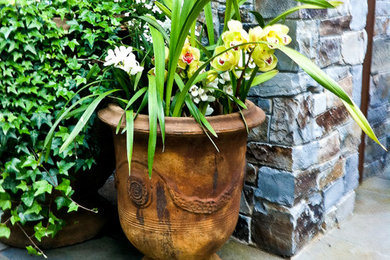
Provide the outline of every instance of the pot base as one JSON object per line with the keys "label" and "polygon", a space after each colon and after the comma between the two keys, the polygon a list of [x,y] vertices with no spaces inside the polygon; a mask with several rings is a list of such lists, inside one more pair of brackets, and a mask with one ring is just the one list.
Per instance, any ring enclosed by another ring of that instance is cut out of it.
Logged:
{"label": "pot base", "polygon": [[[209,257],[211,258],[205,259],[201,259],[204,260],[222,260],[215,252],[214,254]],[[141,259],[144,260],[155,260],[151,258],[150,258],[146,256],[145,256]]]}

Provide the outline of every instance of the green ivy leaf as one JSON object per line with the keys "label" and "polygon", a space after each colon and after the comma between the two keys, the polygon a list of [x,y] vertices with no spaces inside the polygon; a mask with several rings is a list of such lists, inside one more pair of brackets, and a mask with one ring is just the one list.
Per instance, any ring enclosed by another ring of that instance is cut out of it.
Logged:
{"label": "green ivy leaf", "polygon": [[69,213],[73,211],[77,211],[78,210],[78,206],[75,202],[71,202],[71,205],[70,203],[69,208],[67,212]]}
{"label": "green ivy leaf", "polygon": [[63,191],[63,192],[66,196],[70,196],[72,192],[72,187],[70,185],[70,180],[66,179],[62,179],[64,180],[54,189],[61,191]]}
{"label": "green ivy leaf", "polygon": [[32,246],[26,246],[26,248],[28,252],[28,254],[37,256],[41,256],[42,254],[42,253],[38,251]]}
{"label": "green ivy leaf", "polygon": [[59,210],[64,207],[67,207],[69,203],[69,199],[68,199],[64,197],[60,196],[61,197],[57,197],[55,200],[57,206],[57,210]]}
{"label": "green ivy leaf", "polygon": [[33,187],[35,191],[34,196],[37,196],[41,194],[47,193],[51,194],[52,190],[53,187],[45,180],[41,180],[41,181],[34,182]]}
{"label": "green ivy leaf", "polygon": [[5,237],[3,238],[9,239],[11,231],[10,230],[5,224],[0,224],[0,237]]}

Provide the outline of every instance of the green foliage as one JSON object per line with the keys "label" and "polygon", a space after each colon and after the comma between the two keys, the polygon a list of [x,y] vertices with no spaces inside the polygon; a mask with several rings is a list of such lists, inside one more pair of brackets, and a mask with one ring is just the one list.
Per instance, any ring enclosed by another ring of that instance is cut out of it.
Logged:
{"label": "green foliage", "polygon": [[[124,37],[134,37],[133,33],[140,33],[139,30],[125,30],[121,27],[125,20],[124,13],[133,10],[138,16],[151,12],[145,8],[139,8],[131,1],[123,1],[117,4],[113,1],[61,0],[48,4],[44,1],[22,0],[13,5],[13,1],[0,1],[0,8],[0,185],[0,210],[9,213],[12,224],[32,222],[35,227],[35,237],[39,240],[43,237],[56,234],[65,222],[55,216],[56,209],[69,212],[77,210],[79,205],[70,198],[74,193],[72,183],[81,172],[91,168],[98,149],[92,141],[89,129],[95,116],[91,112],[85,120],[84,131],[75,137],[65,150],[60,149],[61,145],[70,135],[82,114],[88,111],[85,105],[91,101],[90,97],[86,97],[80,87],[93,80],[100,83],[93,86],[89,85],[95,93],[103,95],[110,85],[104,79],[106,75],[96,75],[99,71],[98,61],[106,53],[107,49],[129,39]],[[76,119],[56,122],[60,130],[52,135],[52,141],[45,143],[45,138],[67,104],[71,105],[77,103],[81,107],[71,115]],[[9,229],[2,223],[0,229],[0,236],[9,236]],[[28,252],[35,254],[39,253],[34,247],[27,247]],[[44,147],[49,148],[48,153],[43,153]],[[51,208],[50,201],[55,205]]]}

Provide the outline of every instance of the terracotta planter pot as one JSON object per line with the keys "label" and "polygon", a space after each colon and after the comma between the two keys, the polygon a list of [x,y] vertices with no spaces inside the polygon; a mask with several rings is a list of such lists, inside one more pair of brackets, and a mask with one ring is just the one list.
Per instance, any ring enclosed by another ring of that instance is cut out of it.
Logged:
{"label": "terracotta planter pot", "polygon": [[[219,259],[215,253],[227,240],[234,230],[238,217],[244,174],[247,133],[240,113],[210,117],[207,119],[219,135],[215,142],[221,152],[218,152],[193,118],[166,118],[166,150],[162,152],[161,140],[158,140],[152,178],[148,177],[147,163],[148,117],[140,114],[135,122],[135,139],[131,175],[129,176],[126,154],[126,135],[114,135],[114,140],[116,159],[116,179],[118,198],[118,209],[122,228],[131,243],[150,259],[203,259]],[[247,102],[248,110],[243,111],[248,127],[252,128],[262,123],[265,117],[264,112],[252,103]],[[115,129],[123,113],[119,107],[111,105],[106,109],[99,111],[99,118]],[[126,126],[122,121],[122,127]]]}
{"label": "terracotta planter pot", "polygon": [[[55,212],[56,216],[64,220],[67,224],[58,232],[54,238],[50,237],[43,237],[41,241],[32,236],[34,243],[42,249],[49,249],[62,247],[80,243],[93,238],[101,232],[108,219],[108,211],[109,207],[107,205],[103,208],[104,203],[108,203],[103,201],[97,201],[93,202],[83,202],[82,204],[91,208],[98,207],[101,209],[98,214],[80,209],[76,212],[67,213],[65,212]],[[0,238],[0,242],[15,247],[24,248],[32,243],[30,241],[23,232],[17,225],[13,226],[8,221],[7,225],[11,230],[11,234],[9,239],[4,238]],[[34,234],[34,225],[28,222],[23,228],[26,233],[30,236]]]}

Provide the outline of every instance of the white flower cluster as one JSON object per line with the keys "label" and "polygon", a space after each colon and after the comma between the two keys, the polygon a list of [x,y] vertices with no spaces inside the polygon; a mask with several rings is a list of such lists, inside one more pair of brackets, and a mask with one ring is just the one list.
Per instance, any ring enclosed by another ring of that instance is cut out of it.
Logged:
{"label": "white flower cluster", "polygon": [[221,74],[221,78],[218,81],[219,83],[223,85],[223,91],[229,95],[233,95],[233,90],[230,77],[229,72],[225,71],[227,72],[225,72]]}
{"label": "white flower cluster", "polygon": [[204,89],[195,85],[191,87],[189,91],[193,100],[196,104],[199,104],[200,101],[207,102],[214,102],[216,97],[212,96],[213,90],[211,89]]}
{"label": "white flower cluster", "polygon": [[107,56],[105,60],[104,66],[109,66],[113,65],[115,67],[123,70],[129,74],[134,75],[138,73],[143,71],[143,67],[139,65],[138,61],[136,60],[136,56],[132,53],[133,49],[130,47],[120,46],[119,48],[117,47],[113,50],[110,49]]}

